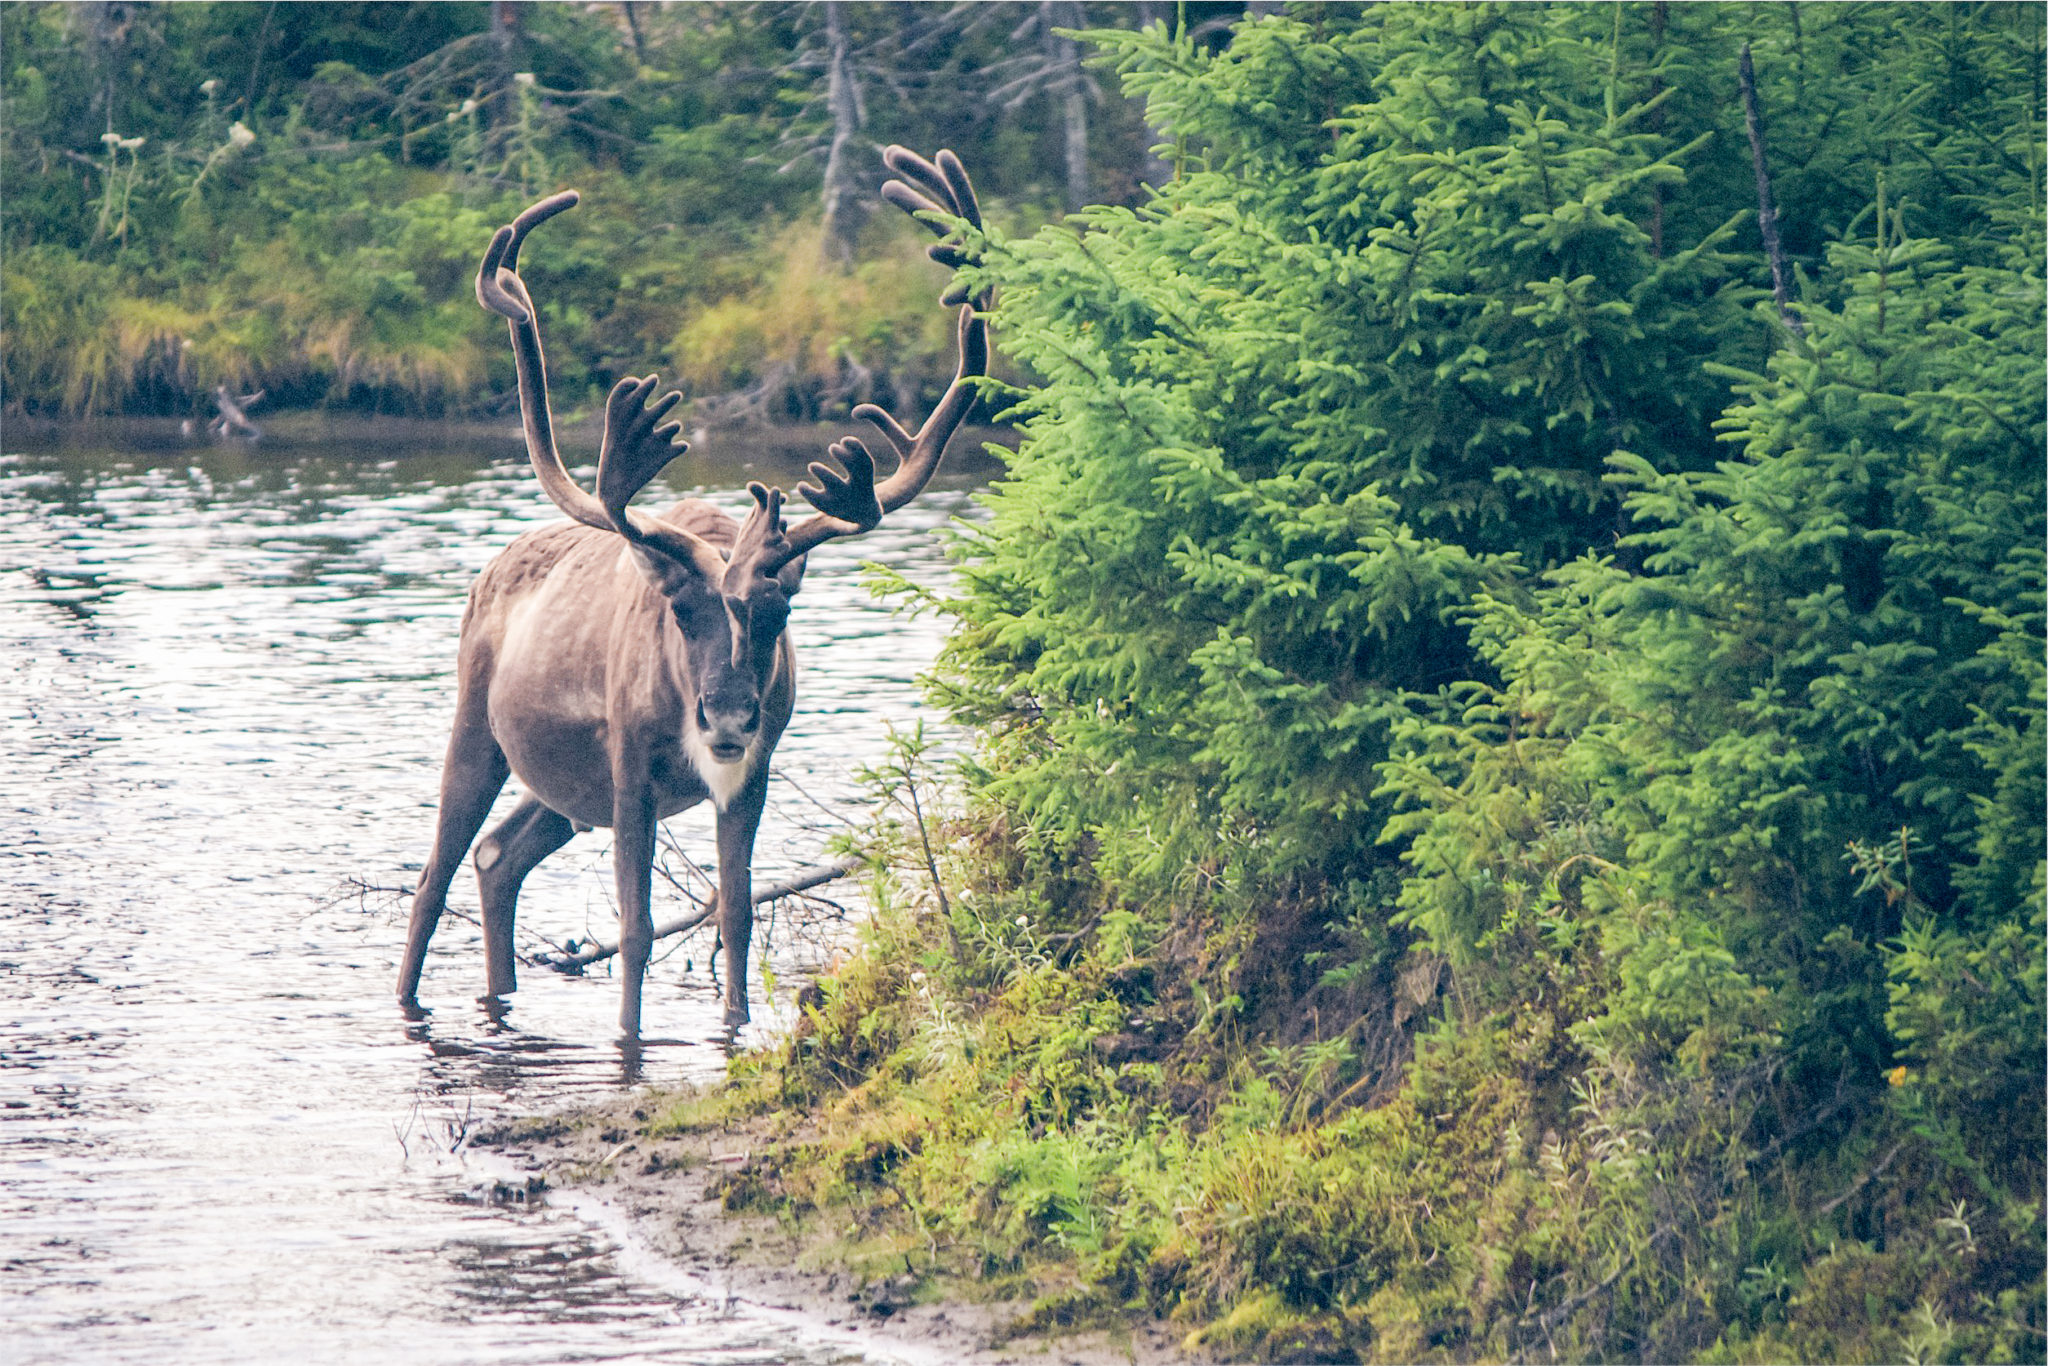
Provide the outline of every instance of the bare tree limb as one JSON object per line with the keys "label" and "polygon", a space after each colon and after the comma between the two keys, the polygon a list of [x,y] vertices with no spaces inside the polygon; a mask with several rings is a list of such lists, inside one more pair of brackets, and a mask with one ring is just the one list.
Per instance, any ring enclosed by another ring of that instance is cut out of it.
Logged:
{"label": "bare tree limb", "polygon": [[1905,1139],[1897,1143],[1870,1169],[1862,1174],[1841,1194],[1819,1207],[1817,1214],[1829,1214],[1861,1191],[1867,1184],[1885,1171],[1905,1144]]}
{"label": "bare tree limb", "polygon": [[1791,302],[1789,272],[1778,230],[1777,215],[1772,196],[1761,116],[1756,91],[1750,44],[1745,40],[1739,54],[1738,78],[1756,179],[1759,208],[1758,223],[1772,277],[1773,293],[1782,321],[1795,336],[1804,336],[1804,328]]}

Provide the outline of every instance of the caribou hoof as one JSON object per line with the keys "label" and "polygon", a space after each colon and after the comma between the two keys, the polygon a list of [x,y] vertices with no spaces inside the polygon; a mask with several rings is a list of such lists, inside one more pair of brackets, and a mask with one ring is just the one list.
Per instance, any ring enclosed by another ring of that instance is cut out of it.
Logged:
{"label": "caribou hoof", "polygon": [[736,1005],[728,1005],[725,1011],[723,1023],[725,1028],[732,1030],[750,1023],[750,1013],[744,1002]]}

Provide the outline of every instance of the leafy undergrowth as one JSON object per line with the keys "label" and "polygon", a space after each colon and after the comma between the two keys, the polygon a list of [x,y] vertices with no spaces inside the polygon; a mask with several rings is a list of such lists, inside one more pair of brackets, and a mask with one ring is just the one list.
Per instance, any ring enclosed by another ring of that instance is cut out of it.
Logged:
{"label": "leafy undergrowth", "polygon": [[[810,1231],[811,1258],[877,1280],[915,1276],[922,1296],[1030,1302],[1014,1333],[1057,1333],[1167,1319],[1191,1352],[1226,1360],[1373,1361],[1642,1358],[1729,1361],[2020,1361],[2036,1355],[2041,1338],[2038,1154],[2024,1141],[2000,1158],[1929,1107],[1956,1102],[1895,1073],[1884,1094],[1850,1093],[1788,1124],[1771,1039],[1727,1027],[1681,1031],[1667,1051],[1622,1036],[1616,956],[1557,928],[1599,904],[1594,882],[1566,879],[1561,910],[1498,949],[1519,968],[1462,1002],[1447,966],[1419,946],[1365,943],[1307,892],[1285,913],[1216,894],[1173,908],[1112,905],[1084,868],[1031,868],[997,821],[935,814],[936,793],[921,791],[914,820],[878,831],[870,890],[878,909],[853,952],[801,996],[801,1023],[778,1045],[737,1059],[727,1085],[652,1116],[653,1134],[768,1123],[774,1134],[719,1189],[728,1210],[770,1213]],[[2005,985],[1979,1006],[2014,1019],[2007,1040],[1980,1039],[1979,1074],[2026,1069],[2025,1050],[2037,943],[2014,940],[1965,964],[1931,947],[1903,975]],[[1261,941],[1277,923],[1309,963]],[[902,765],[893,796],[914,791],[915,764]]]}

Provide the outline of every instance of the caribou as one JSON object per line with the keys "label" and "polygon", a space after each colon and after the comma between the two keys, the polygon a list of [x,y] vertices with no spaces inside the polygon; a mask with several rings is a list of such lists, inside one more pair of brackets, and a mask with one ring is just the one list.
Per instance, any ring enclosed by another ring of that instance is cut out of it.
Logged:
{"label": "caribou", "polygon": [[[724,1027],[731,1032],[749,1021],[747,977],[753,906],[750,860],[767,793],[771,755],[793,712],[797,665],[786,627],[810,551],[830,540],[863,534],[922,492],[971,407],[988,359],[986,296],[972,299],[957,278],[940,302],[957,308],[957,366],[947,390],[915,434],[879,406],[863,403],[852,415],[874,426],[899,459],[894,473],[877,483],[875,459],[856,436],[836,441],[797,489],[815,515],[785,522],[783,490],[751,482],[753,505],[743,523],[703,500],[685,500],[655,514],[629,501],[688,446],[667,414],[682,397],[673,390],[651,401],[657,378],[622,378],[608,396],[593,495],[567,473],[553,436],[537,310],[517,267],[522,242],[535,227],[580,202],[575,190],[537,202],[493,236],[476,281],[478,302],[509,321],[525,445],[540,488],[570,520],[520,535],[482,571],[470,592],[458,643],[456,712],[442,772],[436,835],[416,891],[398,983],[399,1000],[414,1011],[424,960],[454,876],[509,775],[525,788],[518,805],[475,846],[489,1001],[516,990],[513,921],[522,879],[582,827],[612,829],[623,985],[619,1022],[624,1037],[638,1038],[653,932],[650,899],[657,822],[706,800],[714,804],[718,879],[715,920],[725,955]],[[941,234],[927,254],[951,268],[965,264],[981,221],[973,188],[957,156],[941,150],[933,161],[891,145],[882,196]]]}

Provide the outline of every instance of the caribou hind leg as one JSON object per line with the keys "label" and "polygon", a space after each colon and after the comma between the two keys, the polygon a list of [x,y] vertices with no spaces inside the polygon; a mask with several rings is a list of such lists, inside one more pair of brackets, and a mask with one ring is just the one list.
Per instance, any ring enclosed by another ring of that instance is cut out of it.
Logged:
{"label": "caribou hind leg", "polygon": [[517,899],[523,880],[539,863],[567,843],[576,832],[569,820],[529,795],[477,845],[474,857],[481,900],[489,996],[497,999],[517,990],[513,936]]}
{"label": "caribou hind leg", "polygon": [[421,876],[414,903],[398,984],[398,999],[408,1005],[416,1004],[418,987],[429,942],[445,905],[447,892],[455,874],[510,772],[506,760],[482,716],[482,697],[463,696],[458,702],[458,715],[444,763],[435,845]]}

